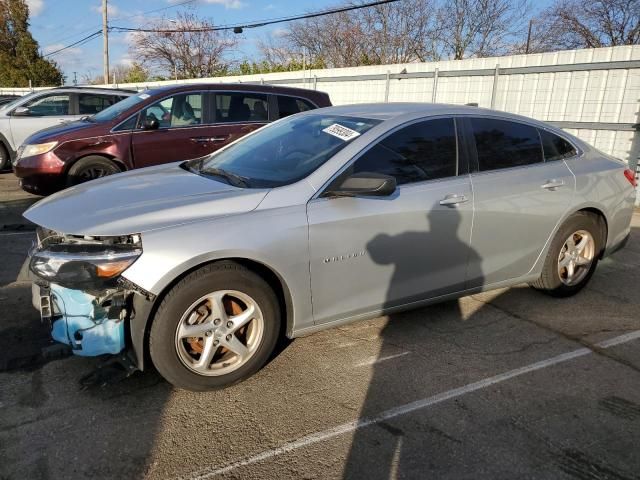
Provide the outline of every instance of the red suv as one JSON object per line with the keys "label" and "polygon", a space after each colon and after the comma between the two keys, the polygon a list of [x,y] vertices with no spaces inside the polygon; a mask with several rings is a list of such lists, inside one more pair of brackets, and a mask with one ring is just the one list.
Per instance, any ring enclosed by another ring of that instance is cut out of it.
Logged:
{"label": "red suv", "polygon": [[328,95],[323,92],[292,88],[249,84],[190,84],[152,89],[132,96],[92,116],[70,123],[40,131],[27,138],[18,151],[14,165],[15,174],[20,177],[22,189],[32,193],[47,194],[89,180],[126,170],[204,156],[272,121],[295,113],[331,105]]}

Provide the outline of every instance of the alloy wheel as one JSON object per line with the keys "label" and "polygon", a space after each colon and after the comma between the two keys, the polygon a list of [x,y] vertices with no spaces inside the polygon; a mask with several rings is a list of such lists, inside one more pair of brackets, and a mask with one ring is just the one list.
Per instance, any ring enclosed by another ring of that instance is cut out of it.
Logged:
{"label": "alloy wheel", "polygon": [[236,290],[223,290],[213,292],[202,297],[192,304],[181,317],[176,330],[175,339],[176,352],[181,361],[187,368],[200,375],[209,376],[225,375],[236,370],[246,363],[255,353],[259,346],[264,334],[264,319],[258,304],[249,296]]}
{"label": "alloy wheel", "polygon": [[595,242],[592,235],[587,230],[578,230],[570,235],[565,241],[558,257],[558,272],[561,282],[568,286],[572,286],[581,282],[589,272],[595,256]]}

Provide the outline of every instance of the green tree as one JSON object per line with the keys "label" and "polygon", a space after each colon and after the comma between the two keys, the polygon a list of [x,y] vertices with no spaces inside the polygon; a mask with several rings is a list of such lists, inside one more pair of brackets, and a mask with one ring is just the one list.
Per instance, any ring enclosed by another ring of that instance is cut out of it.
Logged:
{"label": "green tree", "polygon": [[33,87],[60,85],[63,78],[62,73],[55,62],[43,58],[39,51],[39,46],[29,31],[29,10],[24,0],[0,0],[0,86],[9,87],[28,87],[30,79]]}

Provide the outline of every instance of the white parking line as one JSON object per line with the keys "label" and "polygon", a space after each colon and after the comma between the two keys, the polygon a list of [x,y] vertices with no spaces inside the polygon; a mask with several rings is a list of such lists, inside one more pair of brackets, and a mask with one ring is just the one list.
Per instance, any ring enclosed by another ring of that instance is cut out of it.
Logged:
{"label": "white parking line", "polygon": [[[220,467],[209,467],[193,473],[190,478],[194,480],[202,480],[214,477],[234,470],[238,468],[257,463],[314,444],[322,442],[341,435],[403,415],[420,410],[469,393],[474,392],[522,375],[543,369],[591,354],[593,350],[586,348],[581,348],[576,350],[562,354],[457,388],[384,411],[375,417],[365,418],[342,424],[327,430],[310,434],[282,445],[245,458]],[[640,338],[640,330],[597,343],[596,346],[604,349],[629,342]]]}
{"label": "white parking line", "polygon": [[357,367],[374,365],[375,364],[396,358],[407,355],[411,353],[409,350],[404,352],[392,355],[381,357],[373,357],[363,362],[359,363],[355,365]]}

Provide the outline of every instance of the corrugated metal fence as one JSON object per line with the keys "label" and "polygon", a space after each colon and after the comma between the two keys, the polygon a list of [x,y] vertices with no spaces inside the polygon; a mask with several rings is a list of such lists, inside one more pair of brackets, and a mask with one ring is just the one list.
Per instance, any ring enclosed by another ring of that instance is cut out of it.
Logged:
{"label": "corrugated metal fence", "polygon": [[[389,102],[412,101],[459,104],[476,103],[480,106],[521,114],[558,125],[605,152],[626,160],[635,170],[640,152],[640,140],[637,125],[640,121],[639,105],[640,95],[640,45],[565,51],[549,53],[451,61],[370,66],[187,80],[177,83],[208,82],[252,82],[293,86],[323,90],[329,93],[335,105],[369,102]],[[121,84],[118,86],[138,89],[177,82],[166,81],[137,84]]]}

